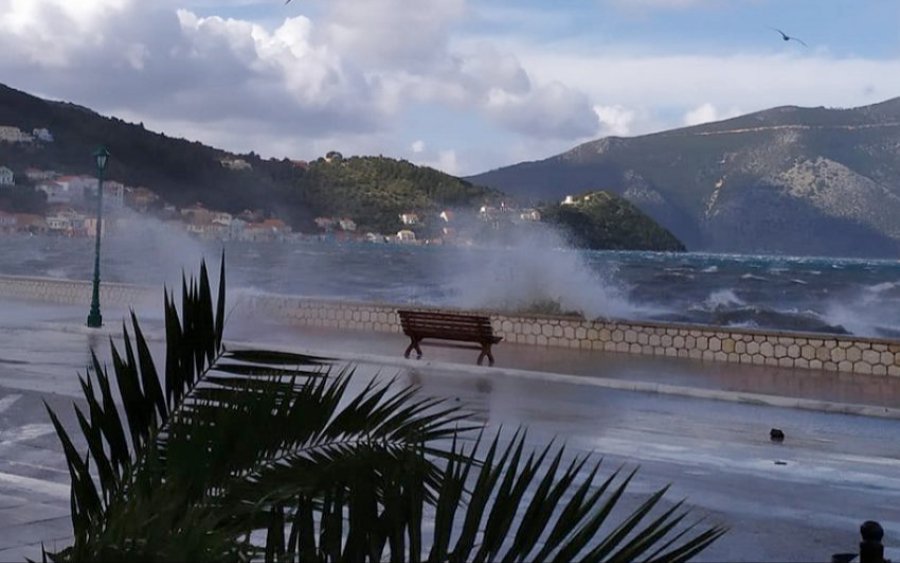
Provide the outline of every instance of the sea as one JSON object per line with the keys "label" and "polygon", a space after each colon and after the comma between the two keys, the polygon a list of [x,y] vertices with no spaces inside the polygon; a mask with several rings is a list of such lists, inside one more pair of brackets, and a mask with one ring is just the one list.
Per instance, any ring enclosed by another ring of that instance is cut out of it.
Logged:
{"label": "sea", "polygon": [[[158,225],[148,225],[125,236],[105,236],[101,249],[101,277],[103,281],[179,287],[182,272],[195,273],[202,258],[217,269],[221,254],[225,256],[229,292],[268,293],[402,304],[421,304],[497,310],[578,312],[589,318],[611,318],[699,323],[714,325],[900,338],[900,260],[746,255],[572,250],[554,239],[524,240],[517,244],[470,247],[300,241],[258,243],[201,241]],[[94,243],[92,239],[45,236],[11,235],[0,237],[0,274],[88,280],[92,276]]]}

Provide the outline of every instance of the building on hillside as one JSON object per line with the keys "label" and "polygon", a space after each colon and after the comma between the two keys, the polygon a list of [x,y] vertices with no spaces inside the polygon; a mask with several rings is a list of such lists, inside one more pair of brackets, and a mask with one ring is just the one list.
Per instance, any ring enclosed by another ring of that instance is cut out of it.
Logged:
{"label": "building on hillside", "polygon": [[3,141],[11,143],[16,143],[33,142],[33,136],[21,130],[17,127],[9,126],[0,126],[0,141]]}
{"label": "building on hillside", "polygon": [[219,161],[222,166],[227,169],[236,171],[247,170],[252,170],[252,165],[244,159],[234,158],[224,158]]}
{"label": "building on hillside", "polygon": [[523,221],[538,222],[541,220],[541,216],[540,212],[536,209],[524,209],[520,214],[520,219]]}
{"label": "building on hillside", "polygon": [[30,167],[25,170],[25,175],[28,180],[32,182],[38,182],[56,179],[59,175],[56,171],[48,170],[42,170]]}
{"label": "building on hillside", "polygon": [[303,160],[292,160],[291,163],[292,167],[298,169],[306,170],[309,168],[309,164],[307,161]]}
{"label": "building on hillside", "polygon": [[48,228],[45,218],[39,215],[33,214],[27,214],[21,213],[16,215],[16,227],[17,231],[37,234],[46,232]]}
{"label": "building on hillside", "polygon": [[454,211],[449,210],[445,210],[440,213],[439,218],[443,220],[444,222],[449,223],[453,221],[455,217]]}
{"label": "building on hillside", "polygon": [[365,238],[366,241],[372,243],[384,243],[385,239],[384,235],[378,234],[379,233],[367,232]]}
{"label": "building on hillside", "polygon": [[404,213],[399,216],[402,223],[407,226],[416,225],[419,223],[419,216],[415,213]]}
{"label": "building on hillside", "polygon": [[[122,183],[115,181],[105,181],[103,187],[103,203],[104,209],[117,210],[124,208],[124,201],[125,187]],[[96,194],[96,187],[94,187],[92,194]]]}
{"label": "building on hillside", "polygon": [[11,233],[17,230],[17,215],[0,210],[0,233]]}
{"label": "building on hillside", "polygon": [[357,225],[352,219],[348,218],[343,218],[339,220],[340,228],[344,231],[352,232],[357,230]]}
{"label": "building on hillside", "polygon": [[233,216],[229,213],[220,211],[216,211],[212,213],[211,220],[212,223],[218,225],[226,227],[230,227],[233,220]]}
{"label": "building on hillside", "polygon": [[332,150],[327,153],[324,158],[326,162],[340,162],[343,160],[343,156],[340,152]]}
{"label": "building on hillside", "polygon": [[414,232],[410,230],[401,230],[397,233],[396,237],[399,242],[416,242],[416,236]]}
{"label": "building on hillside", "polygon": [[211,223],[213,214],[213,212],[207,209],[201,204],[199,202],[187,207],[181,209],[180,214],[185,220],[191,223],[200,224]]}
{"label": "building on hillside", "polygon": [[54,138],[51,132],[46,128],[35,128],[32,132],[32,136],[36,139],[43,142],[50,143],[54,142]]}
{"label": "building on hillside", "polygon": [[12,170],[4,166],[0,166],[0,186],[15,186],[15,178],[14,174]]}
{"label": "building on hillside", "polygon": [[336,219],[329,217],[318,217],[314,219],[314,222],[318,228],[323,230],[327,232],[333,229],[336,223]]}
{"label": "building on hillside", "polygon": [[125,203],[133,209],[140,211],[146,211],[152,205],[158,201],[159,197],[151,190],[145,187],[135,187],[137,188],[125,187]]}
{"label": "building on hillside", "polygon": [[568,195],[562,200],[561,204],[564,205],[573,205],[577,203],[577,199],[573,196],[572,195]]}
{"label": "building on hillside", "polygon": [[35,188],[47,194],[47,204],[81,204],[84,200],[84,189],[82,184],[78,183],[74,183],[61,179],[41,182]]}

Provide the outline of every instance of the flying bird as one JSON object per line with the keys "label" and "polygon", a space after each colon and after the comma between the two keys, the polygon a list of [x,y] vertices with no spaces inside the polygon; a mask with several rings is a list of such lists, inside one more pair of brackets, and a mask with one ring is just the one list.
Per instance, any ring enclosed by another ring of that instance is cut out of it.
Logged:
{"label": "flying bird", "polygon": [[783,40],[787,42],[788,41],[792,40],[796,41],[801,44],[808,47],[808,45],[802,40],[796,37],[789,36],[781,30],[776,28],[770,28],[776,31],[781,35]]}

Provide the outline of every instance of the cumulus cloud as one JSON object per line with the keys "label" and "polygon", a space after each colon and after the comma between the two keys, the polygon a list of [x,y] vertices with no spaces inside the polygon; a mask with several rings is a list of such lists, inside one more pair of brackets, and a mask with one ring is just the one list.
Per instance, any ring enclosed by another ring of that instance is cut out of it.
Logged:
{"label": "cumulus cloud", "polygon": [[630,134],[632,130],[632,125],[636,117],[636,111],[619,105],[606,106],[596,105],[593,109],[602,126],[601,132],[606,135],[625,136]]}
{"label": "cumulus cloud", "polygon": [[531,136],[542,137],[575,139],[596,134],[598,130],[598,119],[588,99],[585,95],[558,82],[554,82],[531,90],[524,94],[515,94],[499,88],[491,89],[488,93],[486,108],[489,116],[515,130]]}
{"label": "cumulus cloud", "polygon": [[740,115],[741,111],[736,108],[732,108],[724,112],[721,111],[712,104],[707,102],[687,112],[683,119],[683,123],[688,126],[697,125],[731,118]]}
{"label": "cumulus cloud", "polygon": [[413,153],[421,153],[425,151],[426,147],[426,143],[421,139],[413,142],[410,147]]}

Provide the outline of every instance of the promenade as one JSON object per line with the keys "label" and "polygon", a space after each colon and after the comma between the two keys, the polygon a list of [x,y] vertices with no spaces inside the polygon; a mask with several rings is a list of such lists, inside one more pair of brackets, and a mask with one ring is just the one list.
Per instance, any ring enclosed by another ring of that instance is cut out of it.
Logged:
{"label": "promenade", "polygon": [[[341,331],[284,326],[234,312],[228,320],[226,334],[230,347],[250,343],[319,353],[358,365],[357,385],[377,375],[419,384],[423,392],[458,402],[491,428],[529,426],[528,442],[536,446],[558,437],[574,452],[593,452],[605,458],[608,472],[621,465],[641,468],[626,505],[633,506],[662,484],[673,483],[670,501],[686,497],[694,515],[733,529],[698,560],[789,561],[828,560],[831,553],[853,550],[858,542],[857,526],[865,519],[879,520],[886,529],[885,545],[900,546],[900,452],[893,437],[900,434],[900,378],[848,376],[833,373],[499,343],[494,368],[474,366],[477,351],[428,346],[421,361],[401,358],[408,341],[401,335],[360,331]],[[0,560],[38,558],[41,540],[50,548],[64,545],[68,538],[68,477],[59,447],[42,405],[45,400],[62,415],[64,424],[75,427],[70,405],[80,394],[76,374],[84,370],[90,345],[107,361],[107,334],[118,334],[125,310],[104,309],[105,327],[98,332],[83,328],[84,308],[0,300],[0,436]],[[142,315],[142,324],[156,353],[163,351],[161,316]],[[782,445],[768,441],[771,427],[781,427],[788,436]]]}

